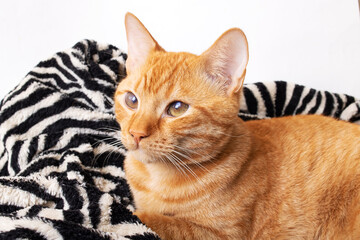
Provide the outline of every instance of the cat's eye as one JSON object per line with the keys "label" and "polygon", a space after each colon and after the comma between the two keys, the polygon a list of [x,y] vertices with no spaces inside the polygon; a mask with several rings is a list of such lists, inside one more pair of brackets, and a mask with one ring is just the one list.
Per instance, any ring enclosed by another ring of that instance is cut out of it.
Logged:
{"label": "cat's eye", "polygon": [[184,103],[180,101],[176,101],[172,103],[171,103],[168,108],[167,110],[167,114],[170,116],[174,117],[178,117],[182,115],[188,110],[189,106],[189,105]]}
{"label": "cat's eye", "polygon": [[131,109],[137,109],[138,105],[138,100],[134,94],[130,92],[127,92],[125,95],[125,102],[127,106]]}

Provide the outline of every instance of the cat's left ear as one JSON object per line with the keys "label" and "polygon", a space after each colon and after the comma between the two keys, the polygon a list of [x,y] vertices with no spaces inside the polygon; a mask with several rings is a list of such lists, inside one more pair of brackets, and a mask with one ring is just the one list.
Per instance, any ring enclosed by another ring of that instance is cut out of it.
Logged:
{"label": "cat's left ear", "polygon": [[136,16],[128,12],[125,17],[125,25],[127,38],[128,48],[128,57],[126,63],[126,67],[128,72],[134,71],[142,66],[145,62],[149,56],[152,51],[159,50],[164,51],[141,22]]}
{"label": "cat's left ear", "polygon": [[214,81],[221,84],[223,88],[229,96],[240,91],[244,80],[249,56],[248,51],[248,45],[246,37],[242,30],[234,28],[227,31],[221,36],[217,40],[210,48],[201,55],[204,59],[205,70],[208,76]]}

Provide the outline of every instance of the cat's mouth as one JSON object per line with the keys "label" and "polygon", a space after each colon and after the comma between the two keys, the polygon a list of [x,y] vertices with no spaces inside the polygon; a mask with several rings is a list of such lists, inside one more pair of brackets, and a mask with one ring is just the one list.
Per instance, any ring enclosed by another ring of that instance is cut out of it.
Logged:
{"label": "cat's mouth", "polygon": [[144,163],[152,163],[164,161],[165,158],[161,155],[164,155],[161,150],[157,149],[152,142],[142,140],[142,141],[137,143],[128,137],[126,136],[122,136],[122,141],[127,150],[127,155],[131,155],[136,159]]}
{"label": "cat's mouth", "polygon": [[131,155],[136,159],[142,162],[147,164],[149,163],[153,163],[161,161],[160,157],[157,155],[152,154],[148,152],[148,151],[143,148],[139,146],[138,148],[132,150],[128,150],[128,155]]}
{"label": "cat's mouth", "polygon": [[127,154],[130,155],[139,161],[146,164],[151,163],[163,163],[168,165],[170,163],[176,165],[176,166],[181,165],[193,164],[199,160],[198,158],[201,154],[196,155],[190,154],[193,150],[186,148],[179,143],[175,144],[164,143],[160,141],[156,140],[151,140],[145,139],[138,143],[129,139],[130,138],[123,137],[122,141],[127,149]]}

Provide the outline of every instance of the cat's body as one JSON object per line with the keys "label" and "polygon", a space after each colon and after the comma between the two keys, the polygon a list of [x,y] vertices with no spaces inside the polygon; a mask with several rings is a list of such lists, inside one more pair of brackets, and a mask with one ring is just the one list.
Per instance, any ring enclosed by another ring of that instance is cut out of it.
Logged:
{"label": "cat's body", "polygon": [[299,116],[244,122],[237,117],[241,87],[247,61],[247,48],[245,36],[240,30],[233,29],[225,33],[210,49],[200,56],[187,53],[168,53],[163,50],[134,16],[127,14],[127,27],[129,47],[128,76],[119,86],[115,98],[116,115],[122,129],[122,141],[129,151],[125,163],[125,172],[135,200],[137,216],[164,239],[360,239],[360,126],[322,116]]}
{"label": "cat's body", "polygon": [[[360,152],[359,141],[360,131],[358,126],[328,118],[317,116],[299,116],[248,122],[244,123],[239,119],[237,124],[234,118],[234,131],[228,131],[235,137],[225,136],[228,141],[223,153],[218,156],[217,160],[202,165],[211,172],[205,172],[201,167],[191,168],[199,177],[203,183],[190,175],[190,180],[182,176],[175,170],[169,174],[166,164],[143,164],[130,155],[125,164],[128,177],[141,218],[156,230],[165,233],[170,226],[160,221],[158,214],[177,218],[181,224],[186,220],[210,228],[215,231],[220,239],[252,239],[347,239],[343,236],[356,240],[360,235]],[[184,239],[191,234],[188,227],[183,227],[178,223],[173,223],[178,229],[170,232],[165,238]],[[207,239],[201,230],[199,235]],[[249,133],[242,132],[246,128]],[[235,130],[242,128],[240,133]],[[238,153],[242,153],[240,159]]]}

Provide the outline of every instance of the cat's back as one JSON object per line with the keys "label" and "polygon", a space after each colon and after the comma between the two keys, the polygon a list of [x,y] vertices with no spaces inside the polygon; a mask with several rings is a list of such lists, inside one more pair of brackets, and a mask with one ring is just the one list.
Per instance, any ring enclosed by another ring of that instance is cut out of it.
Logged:
{"label": "cat's back", "polygon": [[335,119],[334,118],[318,115],[299,115],[295,116],[291,116],[251,121],[245,123],[253,135],[257,137],[263,138],[282,149],[286,149],[294,153],[299,151],[311,153],[315,156],[328,153],[333,154],[336,152],[343,152],[360,151],[360,125]]}
{"label": "cat's back", "polygon": [[[254,146],[258,145],[257,149],[262,151],[267,154],[274,155],[269,161],[281,167],[289,176],[300,175],[306,179],[306,175],[314,175],[318,178],[323,176],[327,179],[331,177],[337,178],[340,174],[349,175],[352,171],[356,174],[360,174],[360,128],[359,125],[319,115],[301,115],[246,122],[246,124],[253,136],[253,142]],[[358,177],[360,182],[360,175]]]}
{"label": "cat's back", "polygon": [[[291,235],[291,229],[298,229],[304,226],[304,236],[310,234],[311,238],[319,238],[348,236],[352,233],[360,237],[360,233],[356,230],[360,225],[360,126],[331,118],[317,115],[308,115],[304,116],[287,117],[245,122],[252,134],[255,148],[268,156],[266,159],[270,172],[272,168],[277,169],[275,180],[270,180],[268,185],[273,185],[275,190],[272,199],[279,204],[278,212],[273,214],[278,215],[277,219],[281,219],[280,225],[283,229],[279,232],[290,231],[286,234]],[[314,226],[313,230],[309,230],[309,226]]]}
{"label": "cat's back", "polygon": [[351,136],[360,138],[360,125],[340,120],[334,119],[335,118],[319,115],[298,115],[294,116],[288,116],[268,119],[247,121],[246,124],[251,130],[254,133],[262,135],[270,133],[272,134],[285,135],[296,135],[297,130],[306,131],[301,133],[301,136],[306,137],[312,137],[315,133],[320,134],[329,135],[335,135],[339,133],[345,134],[342,136]]}

